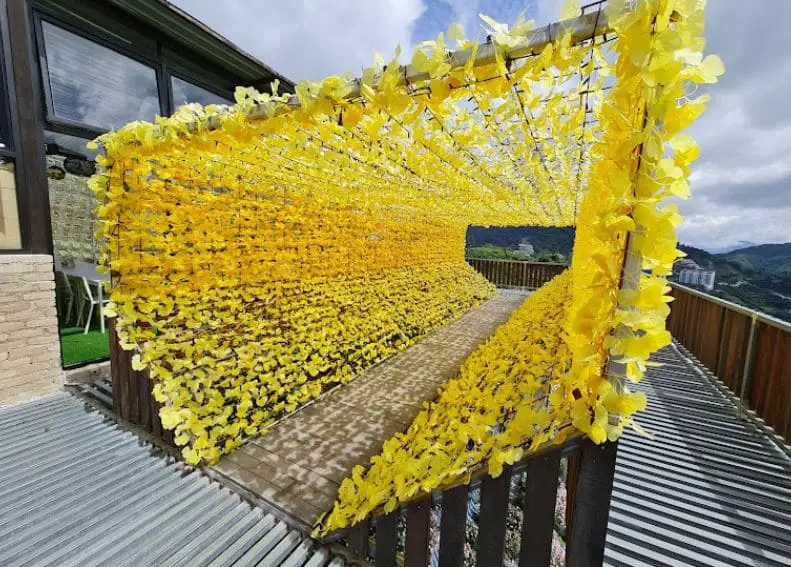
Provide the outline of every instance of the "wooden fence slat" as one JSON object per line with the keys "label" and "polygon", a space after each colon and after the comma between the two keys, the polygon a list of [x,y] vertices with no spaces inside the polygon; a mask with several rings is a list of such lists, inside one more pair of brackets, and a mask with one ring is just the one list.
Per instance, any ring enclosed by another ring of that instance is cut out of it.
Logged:
{"label": "wooden fence slat", "polygon": [[350,530],[347,538],[348,546],[354,555],[360,559],[367,560],[370,525],[370,519],[365,519],[352,527]]}
{"label": "wooden fence slat", "polygon": [[577,485],[581,467],[581,453],[574,453],[567,458],[566,475],[566,496],[567,502],[565,514],[565,531],[567,536],[572,532]]}
{"label": "wooden fence slat", "polygon": [[111,380],[113,395],[113,412],[119,415],[121,414],[121,395],[123,386],[119,371],[119,353],[120,347],[115,329],[116,317],[108,318],[108,335],[110,347],[110,354],[111,362],[110,366]]}
{"label": "wooden fence slat", "polygon": [[750,386],[751,396],[751,404],[758,414],[762,416],[766,399],[770,391],[769,385],[776,348],[780,332],[779,329],[772,328],[768,328],[762,335],[758,351],[758,356],[754,367],[753,380]]}
{"label": "wooden fence slat", "polygon": [[512,473],[512,466],[505,466],[501,475],[496,478],[485,477],[481,483],[478,547],[475,564],[483,566],[498,566],[503,564],[506,524]]}
{"label": "wooden fence slat", "polygon": [[122,386],[121,391],[121,398],[120,402],[121,406],[120,417],[125,420],[129,420],[131,415],[131,382],[130,378],[131,366],[131,357],[129,351],[119,348],[119,375]]}
{"label": "wooden fence slat", "polygon": [[464,550],[466,535],[467,513],[469,486],[464,484],[445,491],[442,495],[442,511],[440,533],[439,567],[455,567],[464,564]]}
{"label": "wooden fence slat", "polygon": [[519,567],[545,567],[550,564],[554,529],[554,516],[559,476],[560,450],[555,450],[531,461],[528,465],[526,473],[526,486],[524,502]]}
{"label": "wooden fence slat", "polygon": [[397,549],[397,530],[398,510],[386,515],[376,518],[375,555],[375,561],[376,567],[396,567],[397,563],[396,559]]}
{"label": "wooden fence slat", "polygon": [[427,567],[428,561],[429,528],[431,507],[431,496],[412,502],[407,507],[406,522],[405,567]]}
{"label": "wooden fence slat", "polygon": [[567,527],[567,567],[589,567],[595,565],[601,565],[603,561],[610,502],[614,475],[617,450],[617,443],[606,443],[600,446],[588,445],[582,451],[578,477],[576,483],[573,506],[573,520],[570,532]]}
{"label": "wooden fence slat", "polygon": [[782,381],[783,359],[785,354],[784,349],[783,334],[778,328],[766,382],[766,394],[760,409],[761,414],[767,423],[776,429],[778,429],[779,424],[775,414],[776,403],[780,400],[780,386]]}
{"label": "wooden fence slat", "polygon": [[139,397],[139,425],[149,431],[152,431],[151,412],[151,403],[152,399],[151,386],[147,375],[148,374],[142,371],[137,372]]}
{"label": "wooden fence slat", "polygon": [[483,276],[496,286],[501,287],[515,287],[529,289],[538,289],[566,269],[567,265],[517,260],[505,260],[468,258],[467,262]]}

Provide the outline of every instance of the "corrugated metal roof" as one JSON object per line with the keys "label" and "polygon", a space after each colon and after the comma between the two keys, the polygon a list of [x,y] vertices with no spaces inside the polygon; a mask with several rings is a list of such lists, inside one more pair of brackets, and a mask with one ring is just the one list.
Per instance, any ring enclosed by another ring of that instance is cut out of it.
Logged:
{"label": "corrugated metal roof", "polygon": [[631,432],[627,432],[619,444],[608,531],[605,564],[615,566],[735,566],[746,565],[791,566],[791,462],[749,421],[740,417],[738,410],[700,367],[681,354],[676,347],[668,347],[654,358],[665,366],[650,369],[643,381],[634,388],[647,393],[648,409],[637,421],[655,437],[650,439]]}
{"label": "corrugated metal roof", "polygon": [[280,565],[320,567],[332,560],[333,567],[344,565],[340,558],[331,558],[329,551],[259,509],[242,500],[238,495],[174,460],[67,393],[62,392],[40,400],[0,409],[0,456],[0,565],[6,567],[28,565],[87,566],[91,565],[212,566]]}

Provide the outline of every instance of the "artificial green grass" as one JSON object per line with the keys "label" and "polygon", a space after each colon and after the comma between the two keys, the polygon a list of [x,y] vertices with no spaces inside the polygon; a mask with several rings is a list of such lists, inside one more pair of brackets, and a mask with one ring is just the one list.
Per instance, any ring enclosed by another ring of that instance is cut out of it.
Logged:
{"label": "artificial green grass", "polygon": [[80,327],[68,327],[60,329],[61,337],[61,343],[64,367],[76,364],[109,357],[109,337],[108,332],[102,333],[97,330],[90,330],[87,334],[83,334],[84,328]]}

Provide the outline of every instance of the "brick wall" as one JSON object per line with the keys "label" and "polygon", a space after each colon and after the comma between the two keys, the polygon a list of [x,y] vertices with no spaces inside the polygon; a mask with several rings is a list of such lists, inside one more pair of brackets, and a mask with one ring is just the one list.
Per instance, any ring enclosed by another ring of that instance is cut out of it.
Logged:
{"label": "brick wall", "polygon": [[0,255],[0,404],[19,401],[55,391],[61,385],[61,372],[60,349],[55,298],[55,287],[51,255],[16,255]]}

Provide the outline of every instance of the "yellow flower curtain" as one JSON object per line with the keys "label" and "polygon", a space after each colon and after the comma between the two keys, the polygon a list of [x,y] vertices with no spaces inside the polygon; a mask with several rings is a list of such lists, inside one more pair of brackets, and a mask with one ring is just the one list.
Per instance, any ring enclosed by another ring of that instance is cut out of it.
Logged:
{"label": "yellow flower curtain", "polygon": [[[98,197],[105,262],[112,275],[112,301],[122,348],[135,350],[134,367],[149,370],[164,427],[172,429],[188,463],[212,462],[270,424],[491,296],[494,289],[464,262],[464,235],[468,225],[578,226],[572,270],[529,299],[502,330],[473,357],[406,434],[389,441],[368,472],[356,469],[323,529],[339,528],[382,506],[393,507],[416,493],[454,482],[485,461],[493,474],[528,447],[565,437],[571,424],[598,442],[615,438],[645,401],[628,391],[624,381],[639,379],[651,352],[669,342],[663,323],[668,311],[664,279],[677,255],[674,229],[681,217],[664,198],[688,195],[689,164],[698,156],[694,140],[680,132],[702,112],[706,98],[691,99],[695,83],[714,82],[723,69],[717,57],[702,57],[703,1],[647,0],[628,5],[610,0],[608,8],[582,15],[572,2],[561,23],[538,31],[520,17],[511,27],[486,19],[491,41],[482,45],[463,39],[460,26],[418,46],[407,68],[381,58],[357,80],[332,76],[318,83],[300,82],[295,97],[238,88],[236,106],[187,106],[153,124],[136,122],[101,138],[103,171],[91,180]],[[627,247],[634,267],[621,281]]]}

